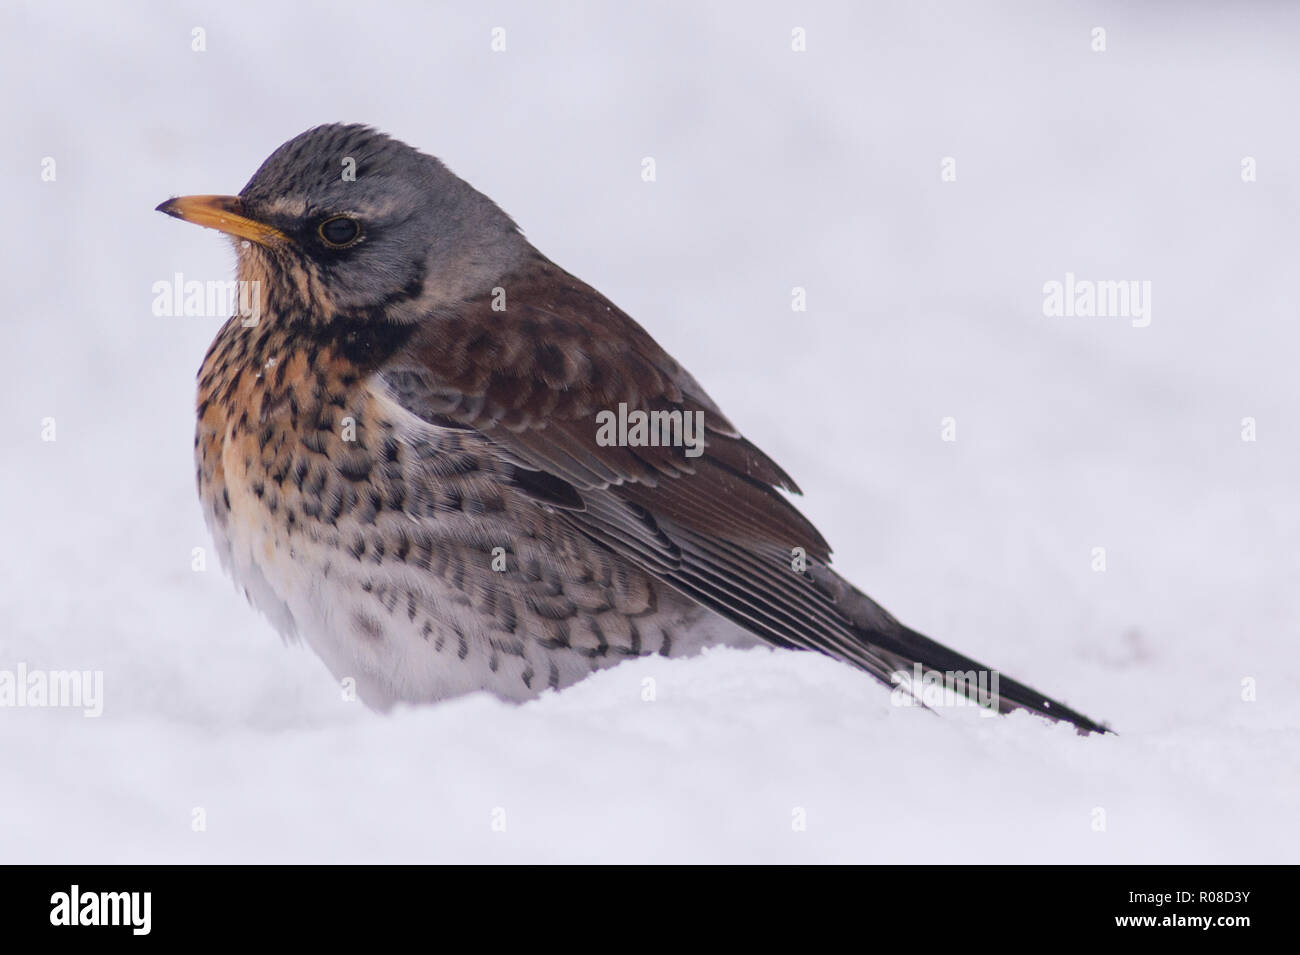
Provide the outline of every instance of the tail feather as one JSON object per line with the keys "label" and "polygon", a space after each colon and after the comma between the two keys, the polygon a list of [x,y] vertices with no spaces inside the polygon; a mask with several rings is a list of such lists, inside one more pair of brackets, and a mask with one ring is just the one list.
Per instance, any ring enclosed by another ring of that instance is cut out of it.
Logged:
{"label": "tail feather", "polygon": [[[996,674],[997,679],[994,691],[996,705],[1001,713],[1022,709],[1051,719],[1070,723],[1083,733],[1112,733],[1105,726],[1035,689],[1006,676],[970,658],[966,657],[903,625],[899,635],[864,634],[863,639],[876,643],[884,653],[892,656],[895,662],[909,670],[918,665],[925,671],[947,674],[987,673]],[[968,681],[959,681],[958,685],[971,686]]]}
{"label": "tail feather", "polygon": [[[874,676],[889,685],[897,685],[901,679],[910,681],[918,667],[924,674],[941,674],[944,686],[955,690],[972,699],[977,698],[971,693],[992,690],[992,699],[1001,713],[1023,709],[1050,719],[1073,724],[1082,734],[1114,732],[1103,725],[1034,689],[953,650],[901,624],[886,611],[829,568],[817,568],[814,580],[836,607],[853,625],[857,638],[884,666],[869,668]],[[968,678],[971,673],[989,675],[982,683]]]}

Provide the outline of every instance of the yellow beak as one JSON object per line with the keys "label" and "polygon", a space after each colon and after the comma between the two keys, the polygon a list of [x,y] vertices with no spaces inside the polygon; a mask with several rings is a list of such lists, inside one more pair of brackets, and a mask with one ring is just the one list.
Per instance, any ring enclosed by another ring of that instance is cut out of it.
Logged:
{"label": "yellow beak", "polygon": [[157,206],[156,210],[182,220],[265,245],[288,241],[288,236],[273,227],[245,216],[242,201],[237,196],[205,195],[173,198]]}

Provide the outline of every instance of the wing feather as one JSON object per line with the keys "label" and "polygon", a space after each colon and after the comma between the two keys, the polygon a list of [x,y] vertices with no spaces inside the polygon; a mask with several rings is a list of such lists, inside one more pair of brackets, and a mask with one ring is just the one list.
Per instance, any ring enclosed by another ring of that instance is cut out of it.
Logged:
{"label": "wing feather", "polygon": [[[428,420],[476,429],[498,449],[503,460],[570,484],[582,507],[557,508],[577,528],[641,568],[775,644],[818,649],[878,672],[884,665],[854,634],[853,626],[812,579],[791,567],[795,547],[818,565],[830,561],[829,544],[778,489],[798,493],[794,480],[735,429],[695,380],[636,323],[596,291],[540,257],[522,272],[503,281],[506,311],[495,311],[488,296],[436,314],[383,372],[390,389],[408,409]],[[623,405],[629,410],[703,412],[703,453],[691,458],[682,447],[629,447],[597,443],[597,414]],[[553,506],[566,498],[548,484],[538,502]]]}

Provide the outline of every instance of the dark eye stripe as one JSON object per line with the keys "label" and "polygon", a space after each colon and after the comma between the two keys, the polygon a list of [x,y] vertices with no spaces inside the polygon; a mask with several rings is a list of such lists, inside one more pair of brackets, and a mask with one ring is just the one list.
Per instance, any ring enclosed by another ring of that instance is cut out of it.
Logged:
{"label": "dark eye stripe", "polygon": [[361,236],[361,222],[350,216],[340,215],[331,217],[322,222],[318,228],[318,233],[326,245],[332,248],[343,248],[355,243]]}

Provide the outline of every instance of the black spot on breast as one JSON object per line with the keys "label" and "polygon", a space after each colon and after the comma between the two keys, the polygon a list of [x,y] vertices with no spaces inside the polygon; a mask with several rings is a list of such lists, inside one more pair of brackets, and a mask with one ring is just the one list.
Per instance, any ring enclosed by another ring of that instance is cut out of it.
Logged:
{"label": "black spot on breast", "polygon": [[372,467],[368,458],[346,458],[338,463],[339,474],[351,481],[356,482],[367,479],[370,475]]}
{"label": "black spot on breast", "polygon": [[353,615],[353,626],[358,635],[370,641],[379,641],[383,639],[384,633],[382,625],[376,618],[364,613],[358,612]]}
{"label": "black spot on breast", "polygon": [[316,454],[325,456],[327,448],[327,440],[325,436],[329,433],[318,430],[302,434],[301,439],[301,445]]}

